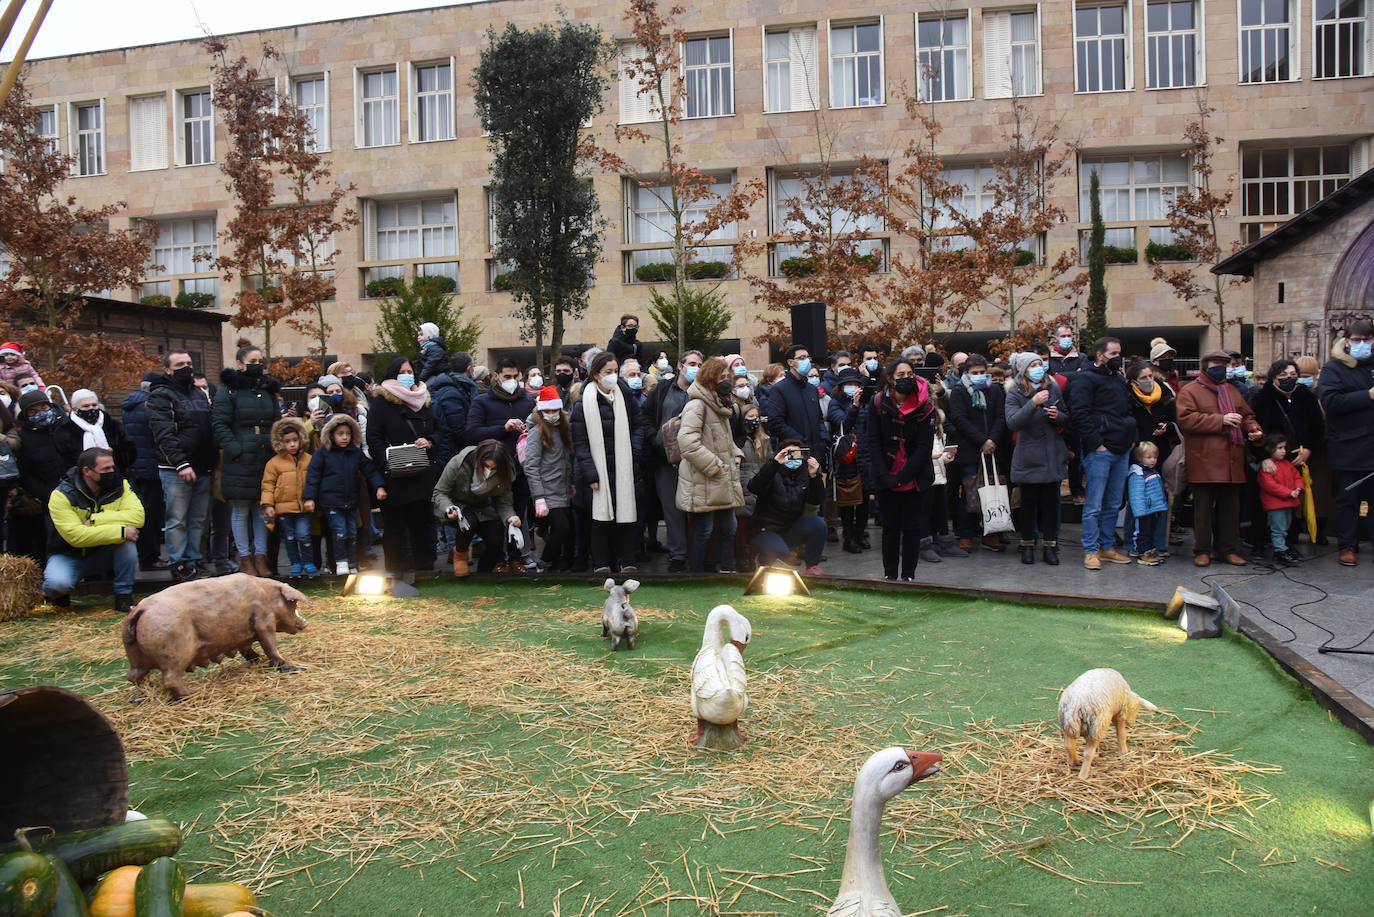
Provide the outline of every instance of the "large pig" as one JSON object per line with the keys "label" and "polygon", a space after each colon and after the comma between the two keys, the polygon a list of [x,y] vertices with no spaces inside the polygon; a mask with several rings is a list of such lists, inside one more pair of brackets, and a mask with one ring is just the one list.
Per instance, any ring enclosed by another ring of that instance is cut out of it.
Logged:
{"label": "large pig", "polygon": [[275,632],[297,633],[308,626],[295,610],[298,602],[310,603],[304,594],[284,583],[243,573],[176,584],[138,602],[122,625],[122,636],[131,667],[127,678],[138,686],[152,669],[161,669],[164,684],[176,700],[188,696],[182,674],[222,660],[238,651],[251,663],[259,659],[251,644],[258,641],[273,667],[283,672],[301,671],[284,660],[276,649]]}

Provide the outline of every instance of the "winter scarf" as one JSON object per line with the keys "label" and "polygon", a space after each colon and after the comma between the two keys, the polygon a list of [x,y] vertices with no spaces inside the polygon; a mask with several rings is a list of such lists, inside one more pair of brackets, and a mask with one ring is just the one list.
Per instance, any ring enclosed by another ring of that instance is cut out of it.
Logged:
{"label": "winter scarf", "polygon": [[[1233,390],[1230,384],[1216,382],[1203,372],[1196,378],[1202,385],[1215,393],[1217,397],[1219,409],[1222,414],[1237,413],[1231,394]],[[1244,446],[1244,435],[1239,425],[1224,427],[1230,443],[1235,446]]]}
{"label": "winter scarf", "polygon": [[1151,407],[1162,398],[1162,384],[1157,380],[1150,393],[1146,394],[1140,390],[1135,382],[1131,382],[1130,385],[1138,401],[1147,408]]}
{"label": "winter scarf", "polygon": [[95,447],[109,448],[109,444],[103,428],[105,417],[103,411],[94,424],[86,422],[73,411],[69,416],[73,423],[84,431],[82,448],[83,450]]}
{"label": "winter scarf", "polygon": [[[598,384],[584,385],[581,393],[589,446],[601,486],[592,493],[593,520],[626,524],[634,523],[637,518],[628,414],[623,398],[617,397],[618,388],[609,393],[603,392]],[[616,475],[612,486],[608,488],[608,470],[598,397],[612,404],[615,441]]]}
{"label": "winter scarf", "polygon": [[413,411],[419,411],[425,405],[429,398],[429,393],[424,383],[418,383],[414,389],[407,389],[394,379],[386,379],[380,385],[387,391],[396,396],[399,400]]}
{"label": "winter scarf", "polygon": [[970,381],[969,373],[966,372],[962,378],[961,382],[971,395],[972,403],[972,407],[977,409],[986,410],[987,406],[984,390],[975,389]]}

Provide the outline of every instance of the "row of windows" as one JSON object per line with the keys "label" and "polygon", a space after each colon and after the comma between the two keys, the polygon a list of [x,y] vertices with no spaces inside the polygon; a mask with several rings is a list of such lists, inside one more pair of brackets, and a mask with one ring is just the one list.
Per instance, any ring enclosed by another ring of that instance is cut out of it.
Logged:
{"label": "row of windows", "polygon": [[[1099,177],[1103,219],[1109,226],[1107,244],[1135,250],[1138,229],[1148,242],[1170,243],[1167,212],[1171,197],[1191,186],[1191,160],[1177,151],[1080,157],[1079,170],[1079,222],[1090,221],[1089,184],[1093,173]],[[408,268],[420,276],[444,275],[458,280],[457,200],[454,194],[412,199],[366,199],[362,201],[364,282],[403,275]],[[1241,215],[1260,221],[1244,223],[1246,232],[1273,227],[1261,218],[1292,216],[1346,183],[1367,157],[1367,142],[1291,147],[1241,147]],[[218,293],[218,280],[209,262],[218,253],[214,216],[161,220],[152,260],[162,268],[148,276],[142,294],[173,295],[179,291]],[[655,277],[641,269],[671,261],[672,224],[667,186],[647,186],[627,180],[624,185],[624,252],[626,280]],[[793,210],[806,207],[806,186],[817,174],[770,168],[768,180],[768,233],[794,237],[804,231]],[[942,177],[965,188],[957,207],[968,216],[979,216],[995,205],[988,187],[996,172],[992,161],[951,165]],[[714,230],[695,253],[696,261],[728,263],[740,227],[729,223]],[[876,216],[839,211],[829,214],[830,227],[835,233],[884,234],[885,227]],[[801,253],[803,246],[784,242],[770,248],[770,273],[778,275],[782,262]],[[860,246],[886,263],[887,239],[875,237]],[[735,177],[728,174],[717,176],[711,190],[728,195]],[[944,242],[951,250],[967,246],[970,240],[950,235]],[[804,219],[813,225],[826,221],[821,211],[810,210]],[[488,248],[496,239],[488,200]],[[489,287],[502,267],[489,259]],[[689,222],[704,219],[705,210],[685,214]]]}

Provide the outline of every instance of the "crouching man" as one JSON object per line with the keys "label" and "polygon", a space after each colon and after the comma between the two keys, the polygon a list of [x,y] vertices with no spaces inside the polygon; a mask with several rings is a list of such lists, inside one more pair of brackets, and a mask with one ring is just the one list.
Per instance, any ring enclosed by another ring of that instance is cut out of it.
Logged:
{"label": "crouching man", "polygon": [[49,530],[47,547],[49,556],[44,570],[43,595],[52,604],[64,607],[70,604],[70,595],[79,581],[88,573],[113,569],[115,609],[121,613],[128,613],[132,606],[132,592],[138,564],[137,540],[144,521],[144,508],[133,490],[117,471],[112,452],[107,448],[93,447],[82,451],[77,461],[50,495],[48,506]]}

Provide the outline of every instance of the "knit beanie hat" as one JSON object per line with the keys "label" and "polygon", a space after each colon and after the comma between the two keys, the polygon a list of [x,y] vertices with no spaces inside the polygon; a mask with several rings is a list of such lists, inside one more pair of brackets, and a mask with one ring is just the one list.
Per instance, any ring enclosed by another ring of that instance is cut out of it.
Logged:
{"label": "knit beanie hat", "polygon": [[1014,378],[1018,381],[1024,377],[1027,370],[1031,364],[1037,360],[1042,359],[1039,355],[1033,352],[1019,352],[1012,355],[1010,360],[1014,373]]}
{"label": "knit beanie hat", "polygon": [[556,385],[547,385],[540,388],[538,399],[536,403],[536,409],[540,411],[560,410],[564,407]]}
{"label": "knit beanie hat", "polygon": [[38,404],[52,404],[51,399],[42,391],[31,391],[21,395],[19,399],[19,408],[21,414],[25,413],[31,406]]}
{"label": "knit beanie hat", "polygon": [[322,387],[326,388],[330,385],[342,385],[341,379],[337,376],[332,374],[326,374],[319,377],[317,384]]}
{"label": "knit beanie hat", "polygon": [[21,357],[25,355],[22,347],[19,343],[13,342],[6,342],[0,345],[0,357],[8,354],[12,354]]}
{"label": "knit beanie hat", "polygon": [[420,334],[427,340],[435,340],[441,337],[440,331],[436,323],[430,322],[421,323],[420,330]]}
{"label": "knit beanie hat", "polygon": [[1157,361],[1169,354],[1176,354],[1176,351],[1169,345],[1165,339],[1161,337],[1156,337],[1151,342],[1150,359],[1152,362]]}

